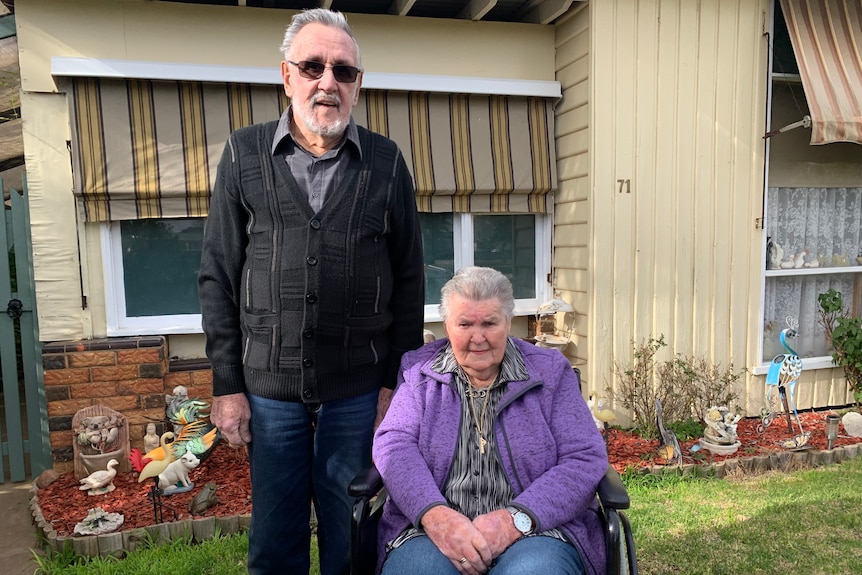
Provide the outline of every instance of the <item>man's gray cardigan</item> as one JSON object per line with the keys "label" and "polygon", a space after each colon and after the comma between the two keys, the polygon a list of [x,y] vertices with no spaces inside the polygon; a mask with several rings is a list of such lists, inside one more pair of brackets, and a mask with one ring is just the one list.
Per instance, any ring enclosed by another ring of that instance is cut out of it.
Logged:
{"label": "man's gray cardigan", "polygon": [[313,403],[358,396],[383,386],[394,387],[402,353],[422,345],[424,293],[424,261],[412,180],[395,142],[358,126],[363,160],[353,159],[341,183],[319,212],[314,213],[281,156],[272,157],[271,149],[277,121],[236,130],[228,139],[218,170],[205,230],[199,279],[199,292],[208,357],[213,367],[213,395],[248,392],[265,398]]}

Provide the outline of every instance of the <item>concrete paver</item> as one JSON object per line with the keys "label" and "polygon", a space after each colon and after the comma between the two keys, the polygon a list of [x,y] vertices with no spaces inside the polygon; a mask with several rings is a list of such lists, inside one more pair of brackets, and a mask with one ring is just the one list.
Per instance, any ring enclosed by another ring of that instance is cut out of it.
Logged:
{"label": "concrete paver", "polygon": [[36,534],[36,530],[29,505],[32,481],[28,481],[19,483],[8,482],[0,484],[0,539],[3,543],[0,547],[0,571],[5,575],[33,575],[38,566],[33,559],[32,549],[41,549]]}

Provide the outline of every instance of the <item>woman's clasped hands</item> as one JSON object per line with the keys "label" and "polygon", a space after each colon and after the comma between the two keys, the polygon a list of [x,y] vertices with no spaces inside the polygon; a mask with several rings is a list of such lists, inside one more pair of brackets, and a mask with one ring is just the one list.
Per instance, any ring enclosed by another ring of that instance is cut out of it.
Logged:
{"label": "woman's clasped hands", "polygon": [[426,534],[442,553],[450,559],[459,572],[469,575],[474,575],[487,572],[493,561],[521,536],[513,524],[511,515],[505,509],[478,516],[472,522],[464,515],[444,505],[438,505],[428,510],[422,518],[422,526]]}

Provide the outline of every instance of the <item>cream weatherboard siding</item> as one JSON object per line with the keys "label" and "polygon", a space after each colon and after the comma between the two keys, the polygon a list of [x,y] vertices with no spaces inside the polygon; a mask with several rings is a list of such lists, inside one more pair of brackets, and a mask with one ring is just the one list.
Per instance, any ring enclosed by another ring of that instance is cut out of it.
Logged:
{"label": "cream weatherboard siding", "polygon": [[[556,27],[556,60],[557,78],[562,88],[562,98],[556,107],[556,129],[558,189],[555,196],[553,245],[554,249],[554,272],[553,285],[575,309],[574,335],[567,353],[576,358],[577,363],[586,363],[583,368],[591,367],[594,362],[586,360],[591,352],[592,332],[588,328],[587,318],[592,318],[590,280],[592,271],[590,249],[592,190],[590,163],[591,130],[590,81],[591,55],[590,4],[584,3],[567,15],[563,22]],[[583,387],[585,391],[593,384],[593,372],[589,369],[582,369]]]}
{"label": "cream weatherboard siding", "polygon": [[[559,188],[555,209],[555,284],[577,309],[577,357],[589,359],[583,368],[586,385],[597,390],[616,384],[611,375],[614,361],[630,366],[633,343],[663,334],[669,346],[657,358],[669,359],[673,352],[697,356],[737,370],[758,366],[763,236],[755,221],[761,217],[764,180],[764,135],[767,88],[767,30],[769,2],[744,0],[621,0],[592,3],[574,10],[557,24],[556,67],[564,95],[556,110]],[[833,369],[805,372],[799,386],[799,408],[845,402],[835,394],[843,388],[843,378],[833,382]],[[743,407],[750,416],[758,413],[764,397],[764,376],[747,375],[739,386]]]}

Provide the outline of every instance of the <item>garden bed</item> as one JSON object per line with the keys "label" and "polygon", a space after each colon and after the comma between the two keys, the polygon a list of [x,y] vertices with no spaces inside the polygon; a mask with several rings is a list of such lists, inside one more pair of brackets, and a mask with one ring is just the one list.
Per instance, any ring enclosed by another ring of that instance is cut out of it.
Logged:
{"label": "garden bed", "polygon": [[[776,418],[761,435],[757,429],[761,422],[760,418],[746,418],[739,421],[737,431],[740,447],[733,455],[717,455],[702,450],[693,455],[690,448],[699,441],[695,439],[680,441],[684,464],[711,467],[725,461],[770,456],[781,461],[793,459],[796,464],[803,465],[807,459],[828,457],[814,454],[819,451],[827,451],[828,441],[825,432],[825,418],[828,412],[808,412],[799,413],[803,430],[812,433],[804,449],[791,451],[781,447],[781,442],[795,436],[799,431],[793,418],[793,431],[788,431],[786,418]],[[631,470],[658,471],[672,463],[656,456],[659,441],[645,439],[637,435],[623,430],[611,429],[609,440],[609,461],[619,473]],[[838,448],[844,448],[833,459],[843,453],[855,452],[855,445],[862,443],[862,438],[843,435],[843,426],[839,426],[839,435],[833,444],[833,453]],[[812,461],[811,465],[818,465],[818,461]],[[810,454],[792,456],[790,454]]]}
{"label": "garden bed", "polygon": [[[147,497],[153,480],[139,484],[135,473],[121,473],[114,481],[115,491],[94,497],[78,489],[78,482],[72,473],[65,474],[46,488],[37,490],[34,484],[31,506],[36,524],[50,547],[59,550],[69,541],[80,556],[120,555],[135,548],[148,538],[163,542],[182,535],[199,541],[213,536],[217,531],[226,534],[248,529],[251,510],[251,490],[247,459],[244,450],[235,450],[221,444],[190,476],[195,483],[194,491],[163,497],[164,503],[177,512],[175,519],[171,509],[163,510],[163,523],[155,523],[152,501]],[[794,436],[798,431],[794,424],[794,433],[788,432],[786,419],[775,419],[762,435],[757,432],[759,418],[747,418],[739,422],[737,431],[741,447],[732,455],[715,455],[703,450],[694,454],[690,451],[697,439],[681,441],[684,456],[681,468],[656,456],[659,441],[644,439],[627,431],[611,429],[608,446],[610,463],[621,473],[630,470],[655,473],[674,472],[708,474],[722,477],[736,469],[750,474],[771,469],[787,470],[839,462],[862,454],[862,439],[839,434],[832,450],[826,450],[825,412],[804,412],[800,417],[804,430],[812,432],[805,449],[790,451],[781,447],[780,442]],[[87,515],[87,510],[96,507],[124,515],[124,523],[117,532],[94,536],[73,536],[75,525]],[[189,501],[207,482],[215,482],[220,503],[195,516],[188,512]]]}
{"label": "garden bed", "polygon": [[[88,556],[103,555],[121,555],[123,551],[131,551],[148,538],[158,541],[166,541],[183,535],[199,541],[213,536],[217,531],[223,534],[234,533],[248,528],[251,510],[251,488],[246,451],[232,449],[222,443],[189,475],[195,486],[192,491],[163,496],[162,523],[156,523],[153,504],[148,495],[153,484],[152,478],[138,484],[136,473],[119,473],[113,482],[115,490],[109,493],[92,496],[78,489],[79,483],[72,472],[61,475],[59,479],[43,489],[32,488],[31,507],[35,523],[50,547],[59,551],[68,540],[78,554]],[[124,520],[118,531],[106,534],[85,536],[74,535],[75,525],[86,517],[88,509],[100,507],[106,512],[123,514]],[[191,499],[209,482],[216,483],[219,502],[198,515],[192,515],[188,509]]]}

